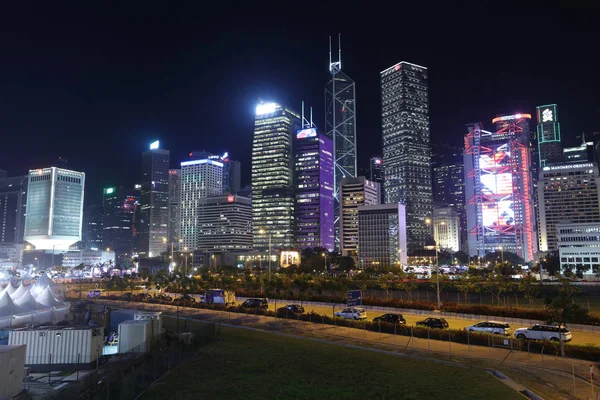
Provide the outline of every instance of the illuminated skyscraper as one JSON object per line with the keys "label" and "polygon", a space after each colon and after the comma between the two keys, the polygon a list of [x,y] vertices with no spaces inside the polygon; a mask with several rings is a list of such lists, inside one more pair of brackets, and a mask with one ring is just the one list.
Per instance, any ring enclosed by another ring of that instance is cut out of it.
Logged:
{"label": "illuminated skyscraper", "polygon": [[339,188],[342,178],[353,178],[357,176],[356,122],[355,82],[342,71],[341,52],[341,39],[338,40],[338,61],[332,63],[331,44],[331,36],[330,38],[329,66],[330,76],[325,92],[325,122],[326,136],[333,141],[334,157],[334,198],[335,228],[336,248],[340,239],[338,218],[340,203]]}
{"label": "illuminated skyscraper", "polygon": [[0,170],[0,243],[10,243],[14,244],[23,243],[26,209],[28,175],[23,176],[7,177],[2,175]]}
{"label": "illuminated skyscraper", "polygon": [[295,189],[296,203],[295,207],[296,231],[296,243],[299,248],[308,248],[321,247],[334,251],[334,211],[333,188],[333,150],[332,141],[326,137],[317,133],[316,128],[306,128],[299,131],[296,135],[296,140],[294,145],[295,153]]}
{"label": "illuminated skyscraper", "polygon": [[121,260],[132,255],[133,251],[133,241],[135,217],[138,205],[135,198],[134,189],[126,189],[122,187],[112,187],[110,188],[105,188],[103,192],[102,246],[99,250],[110,248],[110,250],[115,252],[117,259]]}
{"label": "illuminated skyscraper", "polygon": [[181,190],[181,169],[169,169],[169,209],[168,244],[179,247],[180,222],[181,216],[180,212]]}
{"label": "illuminated skyscraper", "polygon": [[385,168],[385,176],[384,185],[385,203],[401,203],[405,205],[406,211],[407,237],[409,256],[422,250],[429,232],[424,220],[431,217],[433,208],[432,189],[428,95],[428,68],[406,62],[401,62],[380,72],[381,91],[383,154],[383,161]]}
{"label": "illuminated skyscraper", "polygon": [[446,207],[442,208],[434,208],[432,223],[433,224],[434,238],[437,244],[438,248],[444,250],[452,252],[458,252],[461,248],[461,234],[459,213],[452,207]]}
{"label": "illuminated skyscraper", "polygon": [[539,168],[542,169],[548,165],[561,162],[563,158],[560,130],[560,124],[558,119],[557,106],[555,103],[550,105],[539,106],[536,108],[537,122],[537,136],[538,142]]}
{"label": "illuminated skyscraper", "polygon": [[140,255],[150,258],[159,256],[168,249],[164,239],[168,237],[169,207],[169,183],[168,176],[170,157],[170,152],[159,148],[159,141],[150,144],[150,150],[142,154],[142,166],[141,207],[138,242]]}
{"label": "illuminated skyscraper", "polygon": [[518,114],[498,117],[493,119],[497,132],[485,131],[480,123],[468,124],[468,133],[465,138],[465,195],[467,202],[468,249],[471,256],[483,256],[488,252],[494,252],[500,249],[515,253],[527,261],[533,260],[537,247],[533,198],[533,182],[531,174],[530,141],[529,132],[527,128],[531,115],[527,114]]}
{"label": "illuminated skyscraper", "polygon": [[284,248],[294,246],[294,208],[292,139],[300,126],[300,116],[290,109],[276,103],[262,103],[257,104],[256,110],[252,157],[252,224],[254,244],[254,248],[267,249],[271,241],[271,248]]}
{"label": "illuminated skyscraper", "polygon": [[85,173],[53,167],[29,171],[29,176],[27,196],[27,212],[25,222],[25,235],[24,240],[34,245],[39,250],[68,251],[70,245],[82,240],[83,207],[85,179]]}
{"label": "illuminated skyscraper", "polygon": [[82,238],[83,244],[85,249],[90,249],[99,250],[103,249],[102,237],[103,235],[103,205],[91,204],[85,206],[83,216]]}
{"label": "illuminated skyscraper", "polygon": [[221,162],[205,158],[201,159],[181,162],[181,170],[180,233],[182,243],[181,247],[191,250],[195,250],[199,248],[199,242],[201,234],[200,228],[203,209],[200,200],[212,196],[222,195],[223,165]]}

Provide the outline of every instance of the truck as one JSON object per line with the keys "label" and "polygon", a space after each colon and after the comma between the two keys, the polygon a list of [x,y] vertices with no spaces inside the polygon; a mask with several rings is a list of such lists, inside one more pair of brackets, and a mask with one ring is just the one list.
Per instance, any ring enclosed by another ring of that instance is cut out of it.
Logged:
{"label": "truck", "polygon": [[208,289],[205,294],[206,304],[214,304],[235,305],[235,293],[232,291],[221,289]]}

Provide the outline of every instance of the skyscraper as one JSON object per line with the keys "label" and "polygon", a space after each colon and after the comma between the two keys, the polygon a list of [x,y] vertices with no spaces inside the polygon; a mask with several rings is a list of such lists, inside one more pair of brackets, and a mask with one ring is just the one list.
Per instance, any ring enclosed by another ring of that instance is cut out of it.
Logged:
{"label": "skyscraper", "polygon": [[252,206],[254,247],[260,249],[268,249],[270,241],[272,248],[285,248],[294,246],[294,204],[293,179],[293,161],[292,138],[296,131],[300,126],[300,117],[296,112],[276,103],[266,103],[262,102],[256,106],[255,124],[252,155]]}
{"label": "skyscraper", "polygon": [[333,145],[330,139],[318,133],[315,128],[306,128],[301,130],[296,134],[295,149],[295,188],[296,202],[295,209],[296,231],[295,235],[296,245],[300,248],[324,247],[330,251],[334,251],[334,218],[333,181]]}
{"label": "skyscraper", "polygon": [[434,208],[432,223],[433,225],[434,239],[439,249],[454,252],[461,250],[461,231],[459,214],[453,207],[445,207],[443,208]]}
{"label": "skyscraper", "polygon": [[483,256],[488,252],[494,252],[500,249],[515,253],[527,261],[533,260],[537,247],[533,198],[533,182],[531,174],[530,141],[526,120],[532,119],[529,114],[517,114],[498,117],[492,120],[498,130],[494,132],[484,130],[480,123],[468,124],[468,133],[465,138],[465,197],[467,201],[468,249],[471,256]]}
{"label": "skyscraper", "polygon": [[180,225],[181,215],[180,211],[181,191],[181,169],[169,169],[169,209],[168,244],[170,245],[179,246]]}
{"label": "skyscraper", "polygon": [[26,209],[27,191],[28,177],[26,176],[6,177],[0,177],[0,243],[11,243],[16,244],[23,243]]}
{"label": "skyscraper", "polygon": [[141,208],[138,240],[139,254],[148,258],[160,256],[161,252],[166,251],[167,247],[165,240],[168,236],[169,204],[169,197],[168,176],[170,157],[170,152],[159,148],[159,141],[151,143],[149,151],[143,152],[142,159]]}
{"label": "skyscraper", "polygon": [[359,226],[358,207],[366,205],[375,205],[380,203],[380,187],[379,183],[369,181],[362,176],[354,178],[344,178],[340,183],[340,247],[343,256],[349,256],[357,258],[359,253]]}
{"label": "skyscraper", "polygon": [[329,64],[330,78],[325,89],[325,124],[326,136],[332,140],[334,152],[334,193],[335,233],[336,243],[339,242],[339,223],[338,219],[340,203],[339,193],[341,180],[345,178],[353,178],[357,176],[356,124],[356,111],[355,84],[353,80],[342,71],[341,52],[341,39],[338,40],[338,61],[332,63],[331,44],[330,36],[329,51]]}
{"label": "skyscraper", "polygon": [[200,228],[202,210],[201,199],[222,194],[223,167],[223,163],[206,158],[202,159],[181,162],[181,191],[180,212],[181,216],[180,223],[180,236],[182,240],[182,246],[190,250],[194,250],[198,249],[199,237],[201,235]]}
{"label": "skyscraper", "polygon": [[600,178],[597,164],[589,162],[574,164],[570,163],[550,165],[543,168],[541,172],[538,187],[540,229],[539,236],[540,251],[555,251],[559,248],[557,225],[564,222],[575,223],[597,223],[600,227]]}
{"label": "skyscraper", "polygon": [[37,250],[44,250],[67,251],[70,245],[82,240],[82,221],[85,179],[85,173],[53,167],[35,170],[30,170],[29,175],[27,195],[27,212],[25,220],[25,235],[24,240],[34,245]]}
{"label": "skyscraper", "polygon": [[454,162],[447,161],[446,164],[438,165],[433,168],[433,194],[434,202],[436,207],[450,207],[459,215],[460,225],[460,240],[461,246],[458,250],[465,250],[468,237],[467,233],[466,210],[464,187],[465,178],[464,173],[464,161],[461,153],[461,160]]}
{"label": "skyscraper", "polygon": [[536,108],[537,122],[537,136],[538,142],[539,168],[542,169],[548,165],[558,163],[562,161],[562,148],[560,130],[560,124],[558,119],[557,106],[555,103],[550,105],[539,106]]}
{"label": "skyscraper", "polygon": [[103,207],[96,204],[91,204],[84,207],[83,217],[82,240],[85,249],[96,250],[102,250],[103,248],[102,238],[103,232]]}
{"label": "skyscraper", "polygon": [[398,203],[397,204],[369,205],[358,206],[359,234],[359,240],[358,255],[360,267],[401,267],[407,264],[405,206]]}
{"label": "skyscraper", "polygon": [[385,203],[403,203],[406,208],[408,255],[421,251],[429,234],[429,230],[425,223],[425,219],[431,216],[433,207],[431,173],[430,136],[428,98],[428,73],[425,67],[403,61],[385,70],[380,73],[381,91],[383,154],[383,162],[385,166],[385,176],[384,185]]}
{"label": "skyscraper", "polygon": [[371,181],[380,183],[382,186],[385,178],[385,176],[383,163],[383,159],[380,157],[372,157],[369,162],[369,180]]}
{"label": "skyscraper", "polygon": [[232,251],[242,251],[252,249],[253,242],[252,233],[252,209],[250,199],[234,195],[229,194],[204,198],[198,200],[199,207],[198,224],[198,236],[197,249],[203,251],[211,252]]}
{"label": "skyscraper", "polygon": [[112,187],[110,188],[105,188],[103,192],[102,248],[108,248],[115,253],[118,260],[121,260],[132,255],[133,251],[134,227],[137,205],[133,188],[127,189],[120,187]]}

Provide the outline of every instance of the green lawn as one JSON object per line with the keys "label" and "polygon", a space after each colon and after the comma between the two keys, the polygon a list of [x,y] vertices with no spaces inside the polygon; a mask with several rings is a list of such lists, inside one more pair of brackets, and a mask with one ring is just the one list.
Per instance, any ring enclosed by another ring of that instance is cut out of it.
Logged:
{"label": "green lawn", "polygon": [[266,333],[223,327],[221,339],[201,348],[195,360],[184,363],[142,397],[147,400],[182,399],[369,399],[434,399],[441,398],[464,399],[484,398],[489,399],[516,399],[523,398],[491,376],[478,370],[466,369],[424,361],[287,337]]}

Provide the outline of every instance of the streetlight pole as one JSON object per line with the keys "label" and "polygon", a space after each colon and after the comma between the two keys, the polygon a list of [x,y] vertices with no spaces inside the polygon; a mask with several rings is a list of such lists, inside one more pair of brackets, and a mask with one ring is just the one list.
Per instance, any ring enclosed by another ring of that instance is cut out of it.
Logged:
{"label": "streetlight pole", "polygon": [[325,252],[322,254],[324,257],[324,268],[326,272],[327,270],[327,252]]}
{"label": "streetlight pole", "polygon": [[269,232],[269,265],[268,263],[269,268],[268,272],[268,276],[269,282],[271,279],[271,263],[272,253],[271,255],[272,249],[272,234],[273,233]]}
{"label": "streetlight pole", "polygon": [[438,247],[436,242],[435,250],[436,252],[436,270],[437,280],[436,284],[437,296],[437,302],[438,310],[442,309],[441,308],[440,289],[439,267]]}

